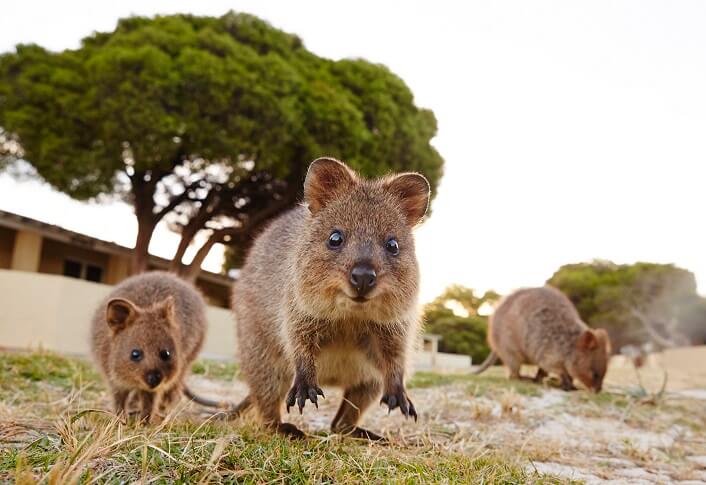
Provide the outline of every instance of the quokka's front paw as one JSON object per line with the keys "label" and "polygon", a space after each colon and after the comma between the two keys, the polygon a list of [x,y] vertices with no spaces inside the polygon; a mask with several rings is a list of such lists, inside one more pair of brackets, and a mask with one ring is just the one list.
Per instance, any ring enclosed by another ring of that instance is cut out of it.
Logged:
{"label": "quokka's front paw", "polygon": [[395,388],[394,390],[388,391],[384,393],[380,402],[382,404],[386,404],[389,408],[388,413],[398,407],[399,407],[401,412],[408,418],[413,417],[416,423],[418,418],[416,410],[412,402],[409,398],[404,388],[400,386]]}
{"label": "quokka's front paw", "polygon": [[288,413],[290,408],[297,404],[300,414],[301,414],[308,398],[318,409],[318,403],[317,396],[319,395],[325,398],[323,391],[315,382],[308,382],[304,379],[297,376],[294,383],[287,396],[286,403]]}

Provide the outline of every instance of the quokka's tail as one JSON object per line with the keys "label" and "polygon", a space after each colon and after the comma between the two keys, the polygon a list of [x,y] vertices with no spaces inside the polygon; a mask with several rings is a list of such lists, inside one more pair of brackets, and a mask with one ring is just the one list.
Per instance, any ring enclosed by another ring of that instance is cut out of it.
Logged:
{"label": "quokka's tail", "polygon": [[473,373],[475,375],[481,374],[483,372],[493,365],[498,361],[498,355],[493,351],[492,351],[485,360]]}
{"label": "quokka's tail", "polygon": [[204,398],[196,394],[187,387],[184,387],[184,394],[187,398],[196,403],[204,406],[219,409],[226,413],[229,419],[234,419],[251,407],[252,403],[252,399],[250,395],[246,396],[239,404],[235,405],[231,402],[227,401],[218,401]]}

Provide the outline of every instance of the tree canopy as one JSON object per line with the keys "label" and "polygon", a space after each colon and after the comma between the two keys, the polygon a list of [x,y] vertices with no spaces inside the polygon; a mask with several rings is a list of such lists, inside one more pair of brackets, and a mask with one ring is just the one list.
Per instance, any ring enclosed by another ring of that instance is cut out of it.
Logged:
{"label": "tree canopy", "polygon": [[254,16],[230,12],[220,18],[177,15],[151,18],[135,17],[120,20],[114,32],[96,33],[84,39],[79,49],[52,52],[36,45],[18,45],[15,51],[0,56],[0,154],[5,163],[24,157],[54,187],[80,200],[103,195],[119,196],[134,204],[138,223],[135,270],[144,269],[149,241],[157,223],[164,218],[183,236],[174,264],[180,268],[183,253],[198,232],[206,230],[210,237],[193,263],[198,267],[213,243],[246,244],[255,227],[296,201],[308,162],[322,155],[338,157],[368,176],[395,171],[418,171],[426,175],[434,189],[442,173],[442,159],[430,143],[437,129],[433,112],[418,108],[407,85],[384,66],[357,59],[329,60],[310,53],[297,36],[280,31]]}
{"label": "tree canopy", "polygon": [[424,313],[425,331],[440,335],[439,350],[445,352],[468,355],[472,357],[474,362],[480,362],[486,358],[490,351],[487,341],[488,316],[479,312],[486,304],[491,305],[499,299],[499,295],[493,291],[489,291],[479,296],[472,289],[457,285],[452,285],[433,301],[425,306]]}
{"label": "tree canopy", "polygon": [[665,340],[680,344],[695,343],[706,343],[706,300],[697,294],[694,275],[686,270],[669,264],[639,263],[628,265],[619,265],[604,261],[596,261],[589,263],[572,264],[563,266],[546,282],[564,292],[576,306],[583,320],[592,327],[607,328],[616,351],[626,344],[639,344],[654,341],[661,346]]}

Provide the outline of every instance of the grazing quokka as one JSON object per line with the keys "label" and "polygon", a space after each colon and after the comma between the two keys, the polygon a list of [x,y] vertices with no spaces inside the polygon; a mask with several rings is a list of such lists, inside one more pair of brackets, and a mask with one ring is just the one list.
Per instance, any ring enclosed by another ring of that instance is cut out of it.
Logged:
{"label": "grazing quokka", "polygon": [[411,346],[418,336],[419,324],[417,298],[419,277],[412,230],[424,216],[429,202],[430,191],[428,181],[419,174],[407,173],[371,180],[362,179],[344,164],[330,158],[320,158],[311,163],[304,185],[304,204],[275,219],[256,240],[234,287],[233,306],[236,317],[241,371],[251,391],[243,404],[254,404],[266,424],[284,434],[300,437],[305,435],[291,423],[281,423],[281,406],[286,400],[287,410],[296,404],[301,413],[307,399],[318,407],[317,396],[323,396],[321,385],[339,386],[344,390],[344,399],[332,423],[332,431],[374,440],[381,437],[356,425],[371,403],[380,398],[392,410],[398,407],[405,416],[417,418],[417,413],[405,390],[404,377]]}
{"label": "grazing quokka", "polygon": [[174,275],[164,272],[151,272],[129,278],[116,287],[98,307],[92,322],[92,349],[94,357],[110,386],[116,411],[120,415],[127,415],[126,406],[131,393],[141,403],[141,418],[152,422],[158,421],[180,397],[183,392],[196,401],[208,405],[219,405],[214,402],[196,398],[184,386],[184,379],[201,348],[207,325],[204,302],[200,294],[191,286]]}
{"label": "grazing quokka", "polygon": [[539,369],[535,380],[539,382],[550,373],[554,373],[560,377],[563,390],[574,390],[573,379],[577,379],[588,388],[600,392],[606,371],[611,348],[607,332],[602,329],[590,329],[580,318],[574,306],[566,296],[556,289],[548,287],[522,289],[511,294],[502,301],[491,318],[488,331],[489,343],[493,351],[476,373],[484,371],[500,357],[509,370],[511,378],[519,378],[521,364],[537,364]]}

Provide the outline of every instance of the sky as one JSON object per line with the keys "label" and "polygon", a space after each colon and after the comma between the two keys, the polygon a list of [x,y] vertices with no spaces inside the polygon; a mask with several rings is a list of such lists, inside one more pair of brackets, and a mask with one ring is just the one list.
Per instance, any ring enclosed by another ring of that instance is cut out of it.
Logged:
{"label": "sky", "polygon": [[[300,36],[309,50],[332,59],[359,57],[386,65],[409,85],[418,105],[434,110],[440,129],[433,143],[445,160],[445,175],[436,193],[431,217],[417,231],[417,248],[422,274],[421,300],[428,301],[453,282],[482,290],[493,288],[505,293],[519,287],[541,285],[562,264],[602,259],[623,263],[646,261],[676,264],[695,272],[702,295],[706,288],[706,1],[548,1],[504,0],[488,2],[414,1],[207,1],[24,1],[4,4],[0,21],[0,52],[11,50],[18,43],[36,43],[53,50],[76,48],[81,38],[95,31],[112,31],[119,17],[183,12],[218,16],[231,9],[258,15],[277,27]],[[118,204],[79,204],[35,181],[22,182],[0,175],[0,207],[130,246],[137,228],[129,207]],[[177,238],[162,227],[150,250],[169,258]],[[219,270],[220,254],[213,251],[205,267]]]}

